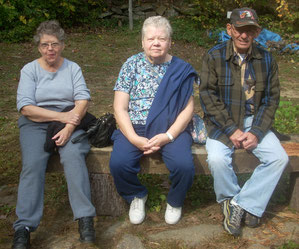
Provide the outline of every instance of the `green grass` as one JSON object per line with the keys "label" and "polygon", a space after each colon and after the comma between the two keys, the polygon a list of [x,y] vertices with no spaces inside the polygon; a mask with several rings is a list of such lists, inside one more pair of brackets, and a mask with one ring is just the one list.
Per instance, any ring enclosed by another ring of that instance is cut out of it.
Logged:
{"label": "green grass", "polygon": [[[107,23],[106,27],[99,27],[90,32],[86,29],[67,30],[68,38],[63,56],[78,63],[82,68],[86,82],[91,91],[91,100],[89,111],[97,117],[106,112],[112,112],[113,88],[121,66],[127,58],[141,50],[141,37],[140,33],[141,23],[135,22],[133,31],[129,31],[127,26],[119,27]],[[0,43],[0,156],[0,186],[11,186],[16,187],[21,169],[21,155],[19,143],[19,130],[17,126],[17,122],[19,115],[16,109],[16,95],[20,69],[27,63],[39,57],[36,46],[30,42],[16,44]],[[289,89],[295,93],[295,98],[282,98],[281,104],[276,117],[275,127],[282,133],[298,133],[298,82],[297,71],[299,60],[295,55],[284,55],[276,54],[277,59],[280,70],[280,78],[283,92]],[[207,37],[206,31],[200,29],[191,20],[173,19],[174,36],[171,53],[191,63],[196,70],[200,71],[202,56],[206,49],[214,45],[215,41]],[[58,213],[70,210],[65,179],[62,173],[48,173],[46,176],[45,205],[43,222],[56,217]],[[168,175],[141,175],[140,180],[148,188],[149,196],[147,203],[147,210],[160,217],[166,205],[166,199],[169,188]],[[185,201],[184,210],[187,213],[215,203],[215,196],[211,176],[196,176]],[[15,218],[15,205],[0,205],[0,216],[8,217],[0,220],[0,243],[11,244],[12,224]],[[287,187],[289,183],[288,174],[281,179],[269,204],[274,207],[287,204]],[[172,241],[168,243],[164,242],[157,244],[148,243],[149,248],[167,249],[172,248],[189,248],[180,242]],[[299,247],[292,241],[286,241],[279,249],[293,249]],[[195,89],[196,112],[201,112],[198,96],[198,89]],[[231,241],[231,237],[227,236],[225,243],[238,245],[239,241]],[[249,175],[241,175],[238,179],[242,185]],[[211,248],[219,242],[220,244],[224,241],[212,241]]]}
{"label": "green grass", "polygon": [[[141,37],[140,33],[141,23],[135,22],[133,31],[129,31],[127,26],[119,27],[112,25],[107,28],[102,27],[91,31],[77,29],[68,32],[68,37],[63,55],[67,58],[76,62],[81,66],[88,86],[91,91],[92,100],[89,111],[97,116],[107,112],[112,112],[113,88],[121,66],[127,58],[141,50]],[[21,167],[21,155],[19,146],[17,121],[19,116],[16,109],[16,94],[19,78],[20,69],[27,63],[39,57],[36,46],[28,42],[15,44],[0,43],[0,135],[0,185],[17,184]],[[196,23],[189,19],[171,19],[174,31],[173,42],[171,53],[191,63],[196,70],[200,70],[202,56],[207,47],[211,47],[215,41],[209,38],[205,30],[201,30]],[[275,126],[281,133],[299,133],[298,122],[298,95],[295,100],[282,100],[276,116]],[[215,200],[212,184],[212,178],[205,176],[196,176],[187,197],[188,206],[197,207]],[[150,191],[150,197],[147,203],[149,210],[160,211],[165,202],[168,189],[162,184],[168,181],[167,177],[149,176],[143,176],[141,179]],[[280,69],[281,87],[292,88],[288,85],[290,81],[295,88],[297,81],[298,56],[293,55],[288,56],[276,54]],[[62,178],[48,174],[47,179],[49,190],[46,195],[46,207],[63,200],[67,199],[65,182]],[[201,111],[197,94],[195,97],[196,111]],[[2,207],[0,213],[5,213],[8,207]],[[294,63],[290,62],[293,58]]]}
{"label": "green grass", "polygon": [[274,127],[280,132],[282,133],[295,134],[299,134],[298,117],[299,119],[299,105],[293,101],[284,100],[280,101],[280,102],[278,110],[276,112]]}
{"label": "green grass", "polygon": [[146,206],[150,209],[148,210],[153,211],[160,212],[161,210],[163,205],[166,205],[166,197],[168,190],[167,188],[163,187],[163,182],[168,182],[166,176],[161,175],[157,175],[143,174],[144,175],[139,175],[139,178],[142,184],[143,184],[147,187],[148,191],[148,199],[146,203]]}
{"label": "green grass", "polygon": [[0,213],[4,215],[5,216],[7,216],[13,212],[15,208],[15,206],[8,205],[4,205],[0,207]]}
{"label": "green grass", "polygon": [[291,240],[285,243],[281,246],[276,249],[297,249],[299,248],[299,244]]}

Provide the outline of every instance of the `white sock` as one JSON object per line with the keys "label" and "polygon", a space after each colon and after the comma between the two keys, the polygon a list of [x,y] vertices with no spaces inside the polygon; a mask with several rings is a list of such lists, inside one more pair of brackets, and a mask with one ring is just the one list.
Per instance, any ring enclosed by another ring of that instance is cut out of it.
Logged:
{"label": "white sock", "polygon": [[239,206],[233,199],[229,202],[232,204],[236,206]]}

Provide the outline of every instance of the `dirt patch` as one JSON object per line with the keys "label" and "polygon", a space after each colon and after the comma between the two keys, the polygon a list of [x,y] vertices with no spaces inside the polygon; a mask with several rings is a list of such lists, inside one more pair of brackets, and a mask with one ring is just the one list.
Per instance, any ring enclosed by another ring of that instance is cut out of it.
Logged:
{"label": "dirt patch", "polygon": [[[278,205],[269,209],[263,217],[261,226],[255,229],[243,228],[243,234],[241,238],[236,239],[224,232],[221,225],[223,217],[219,205],[214,202],[208,203],[203,206],[196,208],[192,208],[186,204],[183,210],[183,217],[177,225],[173,226],[167,225],[164,221],[164,213],[165,207],[159,212],[153,212],[147,211],[147,215],[143,224],[137,226],[129,223],[127,214],[118,218],[99,216],[95,218],[95,225],[97,237],[95,245],[91,245],[81,244],[78,240],[77,222],[72,220],[72,213],[66,199],[61,204],[51,208],[46,206],[43,219],[37,231],[33,233],[31,237],[32,249],[80,249],[99,248],[103,249],[114,248],[128,248],[119,246],[122,242],[122,239],[128,234],[132,241],[137,240],[138,244],[142,244],[143,248],[160,249],[178,249],[182,248],[191,249],[218,248],[216,249],[239,248],[251,248],[254,244],[259,246],[255,248],[277,248],[285,242],[292,241],[299,244],[299,215],[293,212],[284,206]],[[10,249],[13,232],[11,228],[11,224],[16,217],[11,213],[8,217],[0,219],[1,229],[5,228],[6,232],[1,235],[1,249]],[[200,234],[206,232],[196,229],[196,227],[207,227],[214,233],[213,239],[206,239],[201,238],[200,244],[199,241]],[[175,233],[188,233],[193,237],[192,240],[187,237],[180,239]],[[156,236],[164,238],[156,241]],[[130,247],[130,249],[140,249],[140,247]]]}

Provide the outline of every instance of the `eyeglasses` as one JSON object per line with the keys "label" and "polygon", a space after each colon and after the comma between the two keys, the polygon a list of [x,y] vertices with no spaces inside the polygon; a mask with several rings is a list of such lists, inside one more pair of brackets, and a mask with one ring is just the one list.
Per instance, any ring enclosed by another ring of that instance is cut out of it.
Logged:
{"label": "eyeglasses", "polygon": [[232,29],[235,33],[235,34],[239,36],[240,35],[244,33],[245,33],[249,36],[255,36],[257,32],[257,29],[250,27],[245,27],[247,26],[241,27],[237,27],[237,28],[233,25],[231,24]]}
{"label": "eyeglasses", "polygon": [[54,43],[41,43],[40,46],[42,49],[48,49],[50,46],[54,49],[58,48],[60,45],[60,43],[56,42],[52,42]]}

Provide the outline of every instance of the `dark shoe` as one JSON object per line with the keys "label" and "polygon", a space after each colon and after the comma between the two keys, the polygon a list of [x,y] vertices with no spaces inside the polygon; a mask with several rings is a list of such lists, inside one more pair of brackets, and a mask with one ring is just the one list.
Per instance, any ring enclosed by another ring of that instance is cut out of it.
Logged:
{"label": "dark shoe", "polygon": [[12,249],[29,249],[30,247],[30,232],[24,227],[22,228],[21,228],[16,231],[15,230],[13,242]]}
{"label": "dark shoe", "polygon": [[94,228],[93,217],[83,217],[78,220],[78,222],[79,228],[78,228],[80,236],[80,241],[84,243],[94,243],[95,241],[95,232]]}
{"label": "dark shoe", "polygon": [[246,212],[245,215],[245,225],[249,227],[253,228],[257,227],[260,223],[260,218],[250,213]]}
{"label": "dark shoe", "polygon": [[238,205],[234,205],[230,203],[230,200],[226,200],[222,203],[222,207],[224,216],[224,221],[223,226],[224,224],[224,229],[229,233],[235,236],[239,236],[241,233],[241,222],[244,212],[244,210],[240,207]]}

